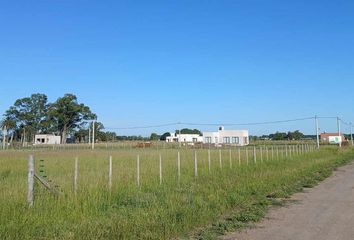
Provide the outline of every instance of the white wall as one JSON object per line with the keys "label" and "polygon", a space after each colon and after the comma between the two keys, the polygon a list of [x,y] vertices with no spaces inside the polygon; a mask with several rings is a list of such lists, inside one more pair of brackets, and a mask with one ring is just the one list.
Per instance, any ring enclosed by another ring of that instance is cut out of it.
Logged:
{"label": "white wall", "polygon": [[[44,144],[60,144],[61,142],[61,138],[62,137],[48,134],[38,134],[36,135],[35,136],[35,144],[39,145]],[[42,141],[44,138],[44,142]],[[39,139],[40,141],[37,140]]]}
{"label": "white wall", "polygon": [[[208,138],[211,138],[211,144],[222,144],[241,145],[239,146],[248,145],[249,143],[249,135],[248,130],[220,130],[217,132],[203,132],[203,143],[208,144]],[[238,137],[238,143],[234,143],[233,141],[233,137]],[[228,143],[224,142],[224,137],[228,137],[230,142]]]}

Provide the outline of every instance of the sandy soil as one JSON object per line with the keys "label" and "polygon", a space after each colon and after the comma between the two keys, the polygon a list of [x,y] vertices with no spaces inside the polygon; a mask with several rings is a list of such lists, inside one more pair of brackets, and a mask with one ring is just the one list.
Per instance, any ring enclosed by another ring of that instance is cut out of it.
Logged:
{"label": "sandy soil", "polygon": [[302,193],[294,194],[289,203],[286,207],[274,208],[271,209],[264,220],[251,228],[240,231],[242,232],[231,233],[221,238],[227,240],[311,240],[354,240],[354,162],[349,165],[339,168],[333,175],[322,182],[317,186],[311,189],[307,189]]}

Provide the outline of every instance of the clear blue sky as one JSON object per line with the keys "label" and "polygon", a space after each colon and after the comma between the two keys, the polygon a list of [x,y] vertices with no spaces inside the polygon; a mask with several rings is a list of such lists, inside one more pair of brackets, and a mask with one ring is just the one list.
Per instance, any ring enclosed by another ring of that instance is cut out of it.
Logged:
{"label": "clear blue sky", "polygon": [[[51,102],[66,93],[73,93],[93,110],[107,127],[119,127],[176,122],[222,122],[226,123],[264,121],[322,115],[340,115],[345,120],[354,122],[353,101],[354,79],[354,1],[302,0],[295,1],[273,0],[208,0],[142,1],[40,1],[1,1],[0,6],[0,111],[1,115],[18,98],[38,92],[47,94]],[[309,133],[314,133],[313,121],[306,121],[293,124],[250,127],[251,133],[258,134],[281,130],[299,129]],[[163,132],[174,128],[118,131],[119,134],[139,134],[146,135],[153,131]],[[322,130],[335,131],[335,120],[322,122]],[[204,130],[212,130],[211,126],[200,128]]]}

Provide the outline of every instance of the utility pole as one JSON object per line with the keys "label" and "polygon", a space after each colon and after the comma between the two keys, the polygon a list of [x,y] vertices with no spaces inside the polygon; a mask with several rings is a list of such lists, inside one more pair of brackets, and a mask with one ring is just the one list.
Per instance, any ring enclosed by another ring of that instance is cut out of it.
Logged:
{"label": "utility pole", "polygon": [[2,138],[3,150],[7,149],[6,148],[6,140],[7,130],[6,126],[4,126],[2,131],[3,139]]}
{"label": "utility pole", "polygon": [[90,146],[91,144],[91,127],[90,124],[88,129],[89,131],[88,142]]}
{"label": "utility pole", "polygon": [[350,133],[351,141],[351,145],[354,146],[353,139],[352,128],[352,124],[350,121]]}
{"label": "utility pole", "polygon": [[[341,132],[340,125],[340,119],[341,118],[337,117],[337,123],[338,133],[338,137],[341,138],[341,133],[340,130]],[[339,147],[341,147],[341,143],[342,139],[340,139],[339,143]]]}
{"label": "utility pole", "polygon": [[181,132],[181,126],[179,121],[178,125],[178,129],[179,133],[178,136],[179,148],[181,148],[181,142],[180,138]]}
{"label": "utility pole", "polygon": [[320,149],[319,134],[319,127],[318,118],[316,114],[315,118],[316,132],[317,147],[318,151]]}
{"label": "utility pole", "polygon": [[92,150],[94,150],[95,144],[95,120],[93,120],[92,125]]}

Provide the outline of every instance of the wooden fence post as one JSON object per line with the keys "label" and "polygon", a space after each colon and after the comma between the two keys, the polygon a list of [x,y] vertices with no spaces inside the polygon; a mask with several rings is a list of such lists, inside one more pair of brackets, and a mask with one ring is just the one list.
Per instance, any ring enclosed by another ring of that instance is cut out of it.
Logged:
{"label": "wooden fence post", "polygon": [[111,190],[112,186],[112,156],[110,156],[109,159],[109,190]]}
{"label": "wooden fence post", "polygon": [[27,200],[29,207],[31,207],[33,206],[34,198],[34,181],[35,167],[35,163],[33,155],[30,155],[28,159],[28,191]]}
{"label": "wooden fence post", "polygon": [[241,164],[241,155],[240,146],[238,149],[238,155],[239,167]]}
{"label": "wooden fence post", "polygon": [[140,157],[138,153],[137,158],[137,185],[140,186]]}
{"label": "wooden fence post", "polygon": [[271,157],[273,161],[274,159],[274,147],[272,144],[271,151]]}
{"label": "wooden fence post", "polygon": [[160,153],[159,158],[159,172],[160,182],[160,186],[162,183],[162,157]]}
{"label": "wooden fence post", "polygon": [[181,162],[180,157],[180,153],[178,150],[177,159],[177,163],[178,177],[178,182],[180,182],[181,172]]}
{"label": "wooden fence post", "polygon": [[246,153],[246,164],[248,167],[249,163],[249,158],[248,149],[247,145],[245,149]]}
{"label": "wooden fence post", "polygon": [[209,148],[208,150],[208,170],[210,174],[211,172],[211,153]]}
{"label": "wooden fence post", "polygon": [[279,160],[279,146],[276,146],[276,150],[277,160]]}
{"label": "wooden fence post", "polygon": [[221,170],[222,168],[222,153],[220,148],[219,150],[219,164]]}
{"label": "wooden fence post", "polygon": [[257,160],[256,151],[256,146],[254,146],[253,151],[253,153],[254,163],[257,164]]}
{"label": "wooden fence post", "polygon": [[78,173],[78,157],[75,158],[74,167],[74,179],[73,188],[75,195],[77,192],[77,190],[78,186],[77,188]]}
{"label": "wooden fence post", "polygon": [[198,176],[198,172],[197,157],[197,153],[198,152],[194,151],[194,174],[196,178]]}
{"label": "wooden fence post", "polygon": [[261,145],[260,147],[260,158],[262,164],[263,162],[263,149]]}

